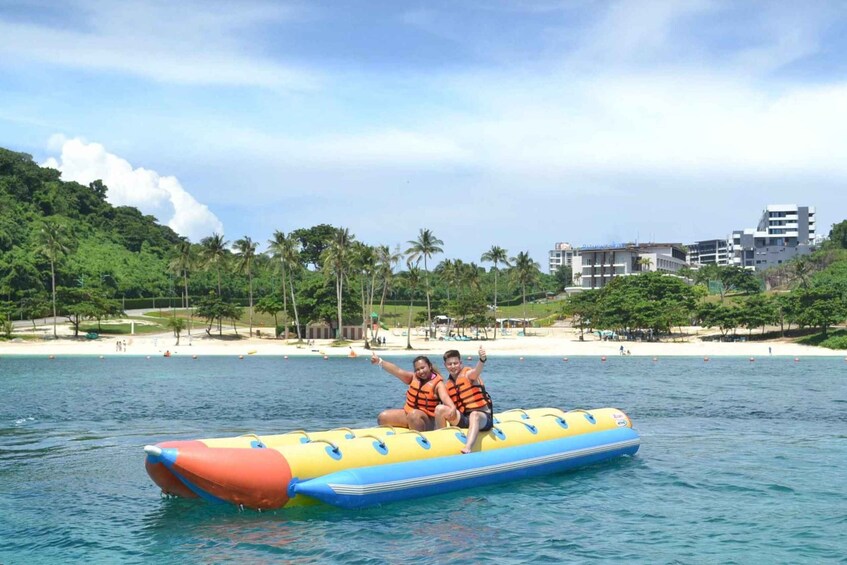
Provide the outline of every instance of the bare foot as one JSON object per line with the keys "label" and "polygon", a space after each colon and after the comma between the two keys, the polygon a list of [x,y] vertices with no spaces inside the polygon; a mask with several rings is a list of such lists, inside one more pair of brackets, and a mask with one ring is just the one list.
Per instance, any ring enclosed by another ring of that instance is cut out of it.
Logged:
{"label": "bare foot", "polygon": [[462,454],[467,454],[471,453],[471,448],[465,447],[467,448],[463,448],[461,451]]}

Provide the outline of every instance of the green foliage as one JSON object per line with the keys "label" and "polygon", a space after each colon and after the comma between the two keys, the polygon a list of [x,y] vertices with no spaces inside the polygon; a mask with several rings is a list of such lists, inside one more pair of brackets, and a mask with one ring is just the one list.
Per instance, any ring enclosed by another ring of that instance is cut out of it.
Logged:
{"label": "green foliage", "polygon": [[833,225],[829,233],[828,239],[826,243],[828,247],[842,249],[847,249],[847,220]]}
{"label": "green foliage", "polygon": [[[273,258],[258,253],[249,236],[239,241],[239,269],[233,269],[233,255],[222,236],[215,234],[194,245],[132,207],[113,207],[106,200],[108,189],[99,179],[87,185],[61,181],[58,171],[37,166],[29,155],[0,150],[0,295],[15,311],[5,318],[41,318],[54,309],[69,319],[77,331],[84,320],[100,320],[119,313],[118,300],[130,304],[151,297],[150,306],[187,306],[189,295],[201,297],[197,305],[210,325],[241,317],[240,305],[256,299],[256,311],[273,317],[275,327],[280,312],[285,327],[291,313],[304,323],[358,324],[373,310],[396,325],[406,325],[420,311],[449,313],[464,326],[490,324],[493,302],[500,317],[546,317],[560,305],[527,303],[571,284],[567,266],[550,276],[542,273],[526,251],[509,260],[506,250],[493,245],[480,259],[495,266],[489,270],[448,258],[431,273],[427,261],[442,251],[442,242],[424,228],[407,250],[413,262],[404,272],[394,272],[402,254],[357,243],[349,231],[325,224],[274,235],[270,250]],[[825,340],[830,327],[847,319],[847,220],[834,225],[824,249],[791,261],[763,275],[770,286],[794,290],[772,299],[761,294],[761,275],[736,267],[707,266],[687,274],[701,286],[691,288],[678,279],[654,273],[617,278],[600,291],[584,292],[569,298],[562,307],[578,328],[651,329],[658,333],[698,317],[707,327],[719,327],[724,334],[740,326],[752,329],[775,323],[821,328]],[[695,306],[706,293],[707,281],[719,281],[722,303],[726,291],[736,292],[725,304]],[[305,270],[305,265],[326,267],[323,272]],[[397,305],[384,313],[385,302]]]}
{"label": "green foliage", "polygon": [[562,265],[556,270],[553,276],[555,280],[556,284],[555,292],[563,291],[567,287],[572,286],[572,266]]}
{"label": "green foliage", "polygon": [[0,333],[5,339],[10,339],[14,330],[12,320],[8,318],[8,314],[5,312],[0,312]]}
{"label": "green foliage", "polygon": [[837,330],[828,334],[820,333],[803,337],[798,340],[798,342],[806,345],[819,346],[837,350],[847,349],[847,330]]}
{"label": "green foliage", "polygon": [[562,308],[562,314],[571,316],[573,325],[580,330],[580,339],[583,339],[584,331],[591,327],[592,319],[595,317],[601,297],[601,290],[586,290],[574,294],[568,297]]}
{"label": "green foliage", "polygon": [[271,294],[261,298],[256,304],[255,308],[256,312],[272,315],[274,319],[274,327],[279,326],[278,321],[278,316],[279,312],[283,311],[284,307],[283,301],[278,294]]}
{"label": "green foliage", "polygon": [[656,334],[670,332],[672,326],[687,323],[696,303],[695,293],[691,287],[679,278],[655,272],[648,272],[638,276],[616,277],[600,290],[600,296],[595,309],[592,327],[602,329],[624,330],[629,329],[651,329]]}
{"label": "green foliage", "polygon": [[757,294],[749,297],[743,302],[739,319],[739,323],[749,330],[756,328],[761,327],[763,334],[765,325],[774,324],[779,320],[778,309],[775,299],[761,294]]}
{"label": "green foliage", "polygon": [[172,330],[176,339],[176,345],[179,345],[180,337],[182,331],[186,328],[187,324],[187,320],[184,318],[172,316],[166,320],[165,324],[168,328]]}
{"label": "green foliage", "polygon": [[704,303],[697,309],[697,315],[700,325],[707,328],[718,327],[724,336],[730,331],[738,327],[741,322],[742,313],[740,308],[723,304],[711,303]]}
{"label": "green foliage", "polygon": [[[334,281],[326,279],[321,273],[307,272],[300,283],[297,303],[302,319],[317,322],[324,322],[334,328],[337,324],[336,295]],[[342,314],[343,324],[356,324],[361,322],[361,306],[357,294],[350,292],[349,285],[343,289],[343,309]]]}
{"label": "green foliage", "polygon": [[339,229],[327,224],[321,224],[310,228],[303,228],[294,230],[290,233],[290,237],[297,240],[300,245],[300,256],[305,264],[310,264],[316,269],[320,268],[321,264],[321,256],[336,236]]}
{"label": "green foliage", "polygon": [[38,166],[29,155],[0,149],[0,287],[0,291],[13,301],[19,302],[28,298],[33,291],[52,290],[52,269],[55,273],[57,286],[99,287],[124,296],[156,296],[168,288],[168,280],[161,261],[179,239],[171,229],[157,224],[152,216],[143,216],[137,209],[129,207],[112,207],[105,199],[109,188],[97,179],[88,186],[59,180],[59,171]]}
{"label": "green foliage", "polygon": [[843,293],[836,287],[821,285],[807,289],[798,289],[792,293],[792,298],[796,301],[795,312],[795,321],[802,327],[818,327],[822,329],[824,335],[826,335],[830,326],[844,321],[847,316],[847,304]]}
{"label": "green foliage", "polygon": [[216,320],[219,326],[219,334],[222,334],[222,321],[230,312],[229,305],[222,300],[214,291],[209,291],[208,295],[196,301],[195,307],[197,316],[206,321],[208,325],[206,329],[207,334],[211,334],[212,326]]}
{"label": "green foliage", "polygon": [[74,330],[74,335],[78,336],[80,325],[84,320],[97,320],[99,331],[101,321],[105,318],[116,316],[122,313],[119,303],[105,296],[100,289],[92,288],[85,289],[69,287],[62,287],[58,289],[60,301],[64,306],[63,311],[65,316],[71,324]]}

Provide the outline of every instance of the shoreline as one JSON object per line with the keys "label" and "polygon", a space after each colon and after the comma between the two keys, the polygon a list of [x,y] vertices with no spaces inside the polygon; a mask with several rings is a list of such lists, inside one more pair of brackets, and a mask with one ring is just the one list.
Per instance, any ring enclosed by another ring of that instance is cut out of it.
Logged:
{"label": "shoreline", "polygon": [[[587,336],[585,341],[579,341],[577,331],[558,327],[545,335],[515,336],[498,336],[497,340],[445,341],[428,340],[415,336],[411,338],[412,350],[406,350],[407,337],[386,332],[387,345],[366,349],[361,339],[344,346],[332,347],[332,340],[315,340],[313,345],[298,345],[290,341],[264,337],[216,338],[203,335],[182,336],[179,346],[171,333],[124,336],[103,336],[96,340],[63,336],[56,339],[31,341],[17,340],[0,342],[0,357],[64,357],[68,356],[129,357],[164,356],[167,351],[174,357],[247,356],[338,357],[369,357],[372,351],[381,356],[408,356],[425,355],[439,358],[447,349],[458,349],[464,358],[476,358],[479,347],[484,347],[489,356],[530,357],[621,357],[620,347],[629,352],[629,357],[844,357],[847,361],[847,351],[803,345],[780,339],[763,341],[725,342],[702,341],[696,337],[683,341],[651,342],[625,341],[605,341]],[[126,342],[125,350],[117,351],[117,342]]]}

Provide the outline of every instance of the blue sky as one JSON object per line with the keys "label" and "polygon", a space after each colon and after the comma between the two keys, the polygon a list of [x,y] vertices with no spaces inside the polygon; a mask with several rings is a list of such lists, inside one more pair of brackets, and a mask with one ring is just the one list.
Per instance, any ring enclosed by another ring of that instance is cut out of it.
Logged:
{"label": "blue sky", "polygon": [[221,229],[230,241],[247,235],[263,243],[274,233],[324,223],[347,227],[364,243],[404,246],[425,227],[444,240],[444,256],[473,261],[495,243],[513,254],[527,250],[543,267],[553,243],[595,244],[636,240],[690,242],[753,226],[765,205],[793,203],[817,207],[819,233],[847,217],[847,49],[847,5],[841,2],[623,1],[513,1],[115,2],[106,0],[32,1],[0,0],[0,146],[33,154],[36,160],[60,168],[65,178],[86,182],[103,177],[115,204],[133,204],[195,240]]}

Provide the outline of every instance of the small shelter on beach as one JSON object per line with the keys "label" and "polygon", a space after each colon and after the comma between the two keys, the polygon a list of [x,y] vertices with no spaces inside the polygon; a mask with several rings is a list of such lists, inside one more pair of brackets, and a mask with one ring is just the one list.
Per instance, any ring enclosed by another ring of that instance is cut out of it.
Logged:
{"label": "small shelter on beach", "polygon": [[517,328],[522,328],[525,326],[531,326],[532,322],[538,318],[520,318],[511,317],[507,318],[497,318],[496,320],[497,324],[500,329]]}

